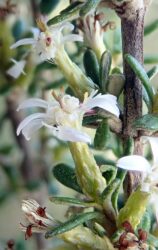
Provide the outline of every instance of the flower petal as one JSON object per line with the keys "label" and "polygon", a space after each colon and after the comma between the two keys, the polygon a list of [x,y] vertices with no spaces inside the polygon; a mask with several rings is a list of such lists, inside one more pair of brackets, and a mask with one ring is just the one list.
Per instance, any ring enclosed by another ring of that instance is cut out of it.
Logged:
{"label": "flower petal", "polygon": [[78,142],[82,142],[91,143],[91,138],[85,133],[77,130],[73,128],[61,126],[58,126],[53,132],[53,134],[59,138],[60,140],[67,141]]}
{"label": "flower petal", "polygon": [[15,64],[9,68],[6,72],[7,74],[16,79],[22,74],[20,73],[26,74],[23,70],[25,66],[26,62],[27,61],[23,60],[19,61],[19,62],[13,59],[10,60]]}
{"label": "flower petal", "polygon": [[83,110],[84,108],[85,112],[95,107],[99,107],[117,116],[118,118],[120,111],[119,113],[119,109],[117,105],[117,98],[115,96],[108,94],[103,95],[99,94],[97,96],[93,97],[95,93],[94,91],[87,100],[83,103],[82,108]]}
{"label": "flower petal", "polygon": [[31,134],[30,128],[30,126],[28,131],[28,128],[26,126],[28,126],[29,123],[32,123],[32,129],[34,129],[34,131],[38,129],[41,125],[43,123],[41,123],[44,119],[45,117],[46,119],[46,114],[42,113],[36,113],[34,114],[33,114],[25,118],[19,125],[17,129],[17,135],[19,135],[21,131],[23,131],[25,127],[26,127],[26,129],[23,134],[25,135],[25,131],[26,133],[26,137],[28,136],[29,130]]}
{"label": "flower petal", "polygon": [[19,105],[17,109],[17,111],[21,110],[22,109],[33,107],[38,107],[47,109],[48,107],[48,102],[42,99],[38,98],[31,98],[27,100],[26,100]]}
{"label": "flower petal", "polygon": [[68,42],[72,42],[76,41],[83,42],[83,37],[81,35],[73,34],[68,34],[70,35],[65,35],[62,39],[63,43]]}
{"label": "flower petal", "polygon": [[18,41],[12,45],[11,44],[10,49],[13,49],[19,47],[17,46],[26,45],[34,44],[36,42],[34,38],[25,38],[23,39],[22,39]]}
{"label": "flower petal", "polygon": [[27,139],[25,140],[30,140],[32,136],[32,134],[33,136],[35,132],[42,127],[43,127],[42,120],[41,118],[41,120],[37,119],[39,120],[34,120],[23,128],[22,133],[25,137]]}
{"label": "flower petal", "polygon": [[85,133],[73,128],[64,126],[60,126],[56,127],[49,125],[44,122],[43,121],[43,125],[44,125],[49,128],[52,129],[53,133],[53,135],[57,137],[59,139],[64,141],[81,142],[91,143],[91,139],[88,134]]}
{"label": "flower petal", "polygon": [[138,155],[129,155],[131,156],[126,156],[119,159],[116,164],[117,167],[120,168],[131,171],[139,171],[148,173],[151,172],[151,166],[149,162],[143,157]]}
{"label": "flower petal", "polygon": [[154,137],[144,137],[144,139],[147,139],[149,141],[151,148],[153,156],[153,159],[154,165],[158,165],[158,138]]}

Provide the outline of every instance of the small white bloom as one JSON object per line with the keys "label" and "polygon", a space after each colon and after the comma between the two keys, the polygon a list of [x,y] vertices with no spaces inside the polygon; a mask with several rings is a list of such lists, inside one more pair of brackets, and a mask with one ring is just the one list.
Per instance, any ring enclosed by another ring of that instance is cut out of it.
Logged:
{"label": "small white bloom", "polygon": [[15,64],[9,68],[6,72],[7,74],[16,79],[22,74],[26,75],[25,74],[27,73],[24,72],[24,68],[26,64],[26,61],[25,60],[17,61],[15,59],[11,58],[11,61]]}
{"label": "small white bloom", "polygon": [[156,210],[156,214],[158,214],[158,204],[156,203],[155,202],[155,194],[157,197],[158,187],[157,188],[158,180],[158,138],[154,137],[144,137],[141,139],[145,142],[148,141],[150,145],[153,157],[153,164],[150,164],[150,162],[146,160],[143,156],[133,155],[123,157],[118,160],[116,164],[117,167],[131,171],[138,171],[143,172],[143,177],[141,185],[141,189],[142,191],[151,193],[151,198],[150,202],[153,204],[154,204]]}
{"label": "small white bloom", "polygon": [[80,24],[81,29],[83,32],[84,40],[88,47],[89,47],[94,50],[99,60],[101,56],[106,49],[106,47],[104,43],[104,33],[107,29],[108,27],[112,29],[114,28],[114,23],[110,22],[107,22],[105,18],[104,13],[97,13],[99,14],[93,13],[91,13],[87,15],[81,21],[81,26]]}
{"label": "small white bloom", "polygon": [[20,226],[21,230],[25,232],[25,236],[26,240],[27,238],[32,236],[32,233],[42,233],[47,231],[48,229],[56,226],[59,225],[59,222],[58,222],[45,211],[46,210],[45,206],[43,209],[35,200],[23,200],[22,203],[22,209],[29,224],[26,226],[24,226],[21,222]]}
{"label": "small white bloom", "polygon": [[99,94],[95,96],[96,92],[95,90],[89,97],[86,97],[83,103],[80,103],[78,98],[69,95],[57,96],[54,92],[55,101],[49,102],[39,99],[35,98],[24,101],[18,108],[18,110],[27,108],[32,107],[39,107],[45,109],[45,112],[41,113],[35,113],[27,117],[22,121],[18,127],[17,132],[17,136],[22,132],[26,139],[29,140],[34,132],[39,129],[43,126],[50,128],[53,134],[60,139],[66,141],[77,141],[86,142],[90,143],[91,139],[87,134],[82,131],[82,125],[83,115],[88,111],[96,107],[99,107],[106,110],[114,115],[118,117],[119,115],[119,110],[117,106],[117,101],[115,96],[107,94],[103,95]]}
{"label": "small white bloom", "polygon": [[64,45],[66,42],[73,41],[82,41],[83,39],[80,35],[74,34],[65,35],[65,37],[62,33],[63,29],[66,28],[72,31],[74,27],[71,23],[63,23],[63,24],[50,27],[47,26],[42,20],[38,20],[37,24],[39,28],[40,29],[34,28],[32,30],[34,37],[35,38],[25,38],[20,40],[13,44],[10,48],[13,49],[19,47],[17,46],[26,45],[32,45],[32,46],[36,53],[42,61],[48,60],[52,60],[55,58],[57,51],[61,49]]}

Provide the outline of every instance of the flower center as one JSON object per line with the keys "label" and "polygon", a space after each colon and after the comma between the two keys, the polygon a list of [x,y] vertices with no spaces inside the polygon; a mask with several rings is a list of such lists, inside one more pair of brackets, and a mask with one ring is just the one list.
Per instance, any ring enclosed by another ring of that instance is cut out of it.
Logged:
{"label": "flower center", "polygon": [[46,207],[42,208],[43,207],[38,207],[37,211],[35,212],[40,216],[46,218],[47,218],[46,213],[45,211]]}
{"label": "flower center", "polygon": [[47,37],[46,40],[46,46],[50,46],[52,41],[51,37]]}

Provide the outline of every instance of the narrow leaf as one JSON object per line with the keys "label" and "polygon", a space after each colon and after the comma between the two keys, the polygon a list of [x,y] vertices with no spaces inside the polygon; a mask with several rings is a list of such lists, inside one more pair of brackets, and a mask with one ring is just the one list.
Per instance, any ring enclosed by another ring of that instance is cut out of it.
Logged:
{"label": "narrow leaf", "polygon": [[92,49],[87,49],[84,54],[83,60],[84,64],[84,66],[87,76],[88,76],[92,79],[95,84],[99,85],[99,66],[97,58],[95,54]]}
{"label": "narrow leaf", "polygon": [[104,93],[106,93],[107,89],[107,84],[110,70],[111,66],[112,58],[111,53],[109,51],[105,51],[107,52],[104,52],[101,58],[100,67],[100,85],[103,92]]}
{"label": "narrow leaf", "polygon": [[55,177],[59,182],[68,187],[73,189],[78,192],[82,193],[82,191],[79,185],[78,184],[76,176],[75,170],[69,166],[64,164],[60,164],[56,165],[53,169],[53,173]]}
{"label": "narrow leaf", "polygon": [[153,22],[146,26],[144,30],[144,34],[145,36],[150,34],[156,30],[157,28],[158,30],[158,20],[154,20]]}
{"label": "narrow leaf", "polygon": [[96,131],[95,137],[94,140],[94,146],[96,149],[100,149],[100,150],[105,148],[110,138],[110,133],[109,126],[107,120],[108,119],[103,119],[99,126],[98,127]]}
{"label": "narrow leaf", "polygon": [[45,236],[47,238],[49,238],[59,234],[61,234],[65,232],[69,231],[78,226],[86,222],[87,221],[91,220],[95,218],[101,217],[102,215],[100,213],[96,212],[86,212],[88,213],[79,214],[73,217],[73,218],[66,222],[61,224],[61,225],[55,228],[54,228],[46,233]]}
{"label": "narrow leaf", "polygon": [[133,124],[134,128],[138,129],[136,130],[142,130],[153,131],[155,131],[153,132],[158,131],[158,115],[148,114],[147,114],[143,116],[142,117],[137,119]]}
{"label": "narrow leaf", "polygon": [[151,103],[153,103],[153,99],[154,95],[150,82],[150,80],[147,74],[141,64],[132,56],[128,54],[126,54],[125,57],[125,59],[131,67],[135,73],[141,81],[146,90],[146,92],[147,92]]}
{"label": "narrow leaf", "polygon": [[79,12],[83,3],[79,1],[77,1],[77,4],[73,4],[64,10],[58,15],[49,20],[47,23],[48,26],[63,22],[63,21],[65,22],[66,21],[70,21],[74,19],[79,17]]}
{"label": "narrow leaf", "polygon": [[41,13],[47,15],[45,14],[49,14],[52,10],[53,11],[56,6],[59,2],[59,0],[46,0],[48,1],[42,0],[40,4],[40,9]]}
{"label": "narrow leaf", "polygon": [[54,203],[57,204],[67,205],[71,205],[81,207],[92,207],[96,205],[96,203],[88,201],[86,202],[75,198],[65,197],[49,197],[49,200]]}
{"label": "narrow leaf", "polygon": [[150,54],[152,55],[145,55],[144,58],[144,64],[157,64],[158,62],[158,55],[154,55]]}
{"label": "narrow leaf", "polygon": [[158,65],[157,65],[153,67],[147,72],[147,74],[150,80],[154,78],[156,76],[158,72]]}
{"label": "narrow leaf", "polygon": [[96,8],[101,0],[87,0],[85,4],[83,6],[80,11],[80,16],[84,16],[90,12],[92,10]]}
{"label": "narrow leaf", "polygon": [[124,87],[125,82],[125,78],[123,74],[111,74],[109,77],[107,87],[107,92],[111,94],[117,96],[115,97],[119,97],[119,96],[121,93]]}
{"label": "narrow leaf", "polygon": [[112,166],[108,165],[102,165],[100,168],[101,171],[106,180],[107,184],[111,183],[115,178],[117,173],[117,171],[116,167],[115,167],[111,165]]}

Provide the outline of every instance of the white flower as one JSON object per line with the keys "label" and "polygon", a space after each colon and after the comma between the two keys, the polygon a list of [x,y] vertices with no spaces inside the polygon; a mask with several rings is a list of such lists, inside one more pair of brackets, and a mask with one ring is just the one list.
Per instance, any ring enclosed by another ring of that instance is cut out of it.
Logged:
{"label": "white flower", "polygon": [[24,72],[24,68],[26,64],[26,61],[25,60],[17,61],[15,59],[11,58],[11,61],[15,64],[9,68],[6,72],[7,74],[16,79],[21,75],[21,73],[25,75],[26,73]]}
{"label": "white flower", "polygon": [[108,28],[109,27],[111,29],[115,28],[115,27],[113,22],[108,22],[106,21],[104,13],[97,13],[99,14],[93,13],[91,13],[87,15],[81,21],[81,30],[83,31],[85,43],[86,43],[88,47],[92,48],[96,54],[99,60],[104,52],[105,52],[106,48],[105,44],[104,43],[104,33]]}
{"label": "white flower", "polygon": [[157,215],[158,215],[158,205],[155,201],[158,197],[155,200],[155,196],[157,196],[158,190],[157,183],[158,185],[158,138],[154,137],[143,137],[142,139],[146,142],[147,140],[150,144],[150,145],[153,157],[153,164],[150,164],[150,162],[146,160],[143,156],[133,155],[123,157],[118,160],[116,164],[117,167],[131,171],[139,171],[143,173],[143,177],[141,185],[141,190],[145,192],[149,192],[151,195],[151,199],[150,201],[155,207]]}
{"label": "white flower", "polygon": [[62,33],[63,29],[66,28],[70,30],[71,32],[74,28],[74,26],[70,23],[69,22],[54,26],[50,27],[46,27],[48,26],[41,20],[38,20],[37,24],[39,28],[33,28],[32,31],[34,35],[34,38],[25,38],[20,40],[13,44],[10,48],[13,49],[19,47],[17,46],[26,45],[32,45],[33,49],[34,49],[36,54],[40,57],[41,61],[54,59],[58,50],[59,50],[64,46],[65,42],[74,41],[82,41],[83,39],[80,35],[74,34],[65,35],[65,37]]}
{"label": "white flower", "polygon": [[27,238],[32,236],[32,233],[39,233],[46,232],[48,229],[56,226],[59,225],[59,222],[58,222],[45,211],[46,210],[45,206],[43,209],[35,200],[23,200],[22,203],[22,209],[29,224],[26,226],[24,226],[21,222],[20,226],[21,230],[25,232],[25,236],[26,240]]}
{"label": "white flower", "polygon": [[45,109],[45,112],[32,114],[23,120],[18,127],[17,132],[17,136],[22,132],[26,139],[29,140],[36,130],[40,129],[43,126],[50,128],[53,134],[60,139],[66,141],[73,141],[73,142],[77,141],[86,142],[90,143],[91,141],[90,137],[86,133],[82,132],[82,125],[83,115],[88,111],[95,107],[99,107],[106,110],[114,115],[118,117],[119,115],[119,110],[117,106],[117,101],[115,96],[108,94],[104,95],[98,94],[97,96],[95,91],[88,97],[85,96],[84,102],[80,104],[78,98],[69,95],[57,96],[53,93],[55,100],[51,102],[43,101],[45,100],[35,98],[24,101],[18,108],[18,110],[27,108],[32,107],[39,107]]}

